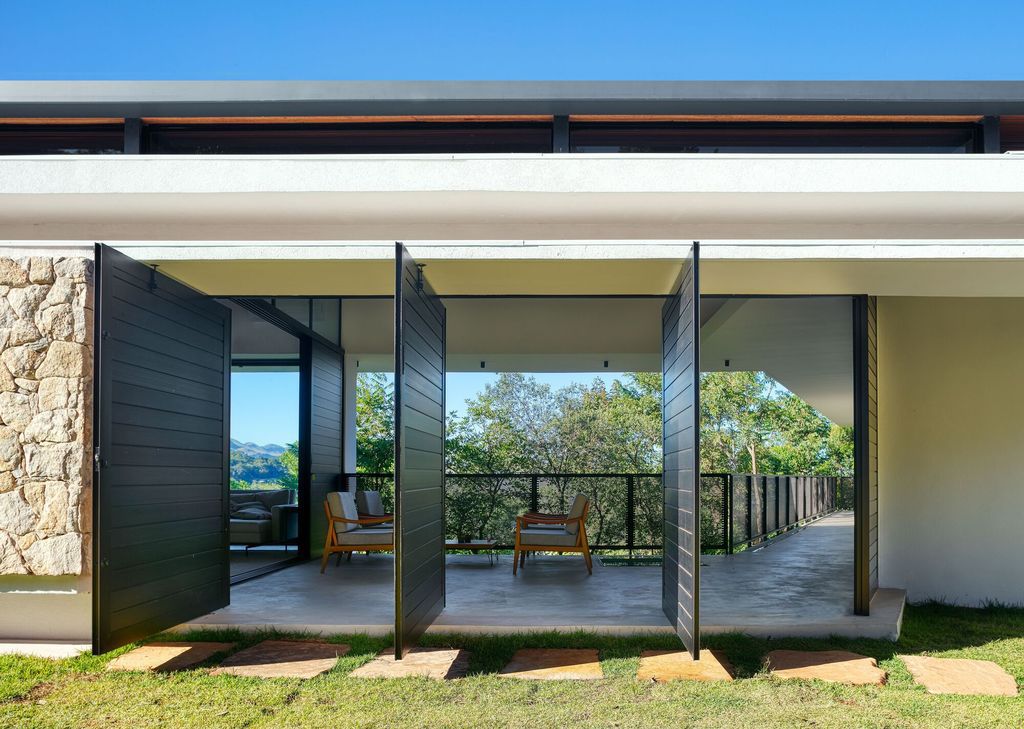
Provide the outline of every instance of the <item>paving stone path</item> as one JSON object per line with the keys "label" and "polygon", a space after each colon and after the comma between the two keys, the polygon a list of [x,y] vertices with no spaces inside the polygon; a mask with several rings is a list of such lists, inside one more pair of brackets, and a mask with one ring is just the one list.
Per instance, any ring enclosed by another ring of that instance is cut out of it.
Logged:
{"label": "paving stone path", "polygon": [[[311,678],[331,670],[351,646],[314,640],[267,640],[228,656],[210,675],[230,675],[269,678]],[[899,655],[917,684],[934,694],[1019,696],[1015,678],[992,661]],[[884,685],[888,676],[873,657],[845,651],[807,651],[774,650],[765,657],[771,675],[781,679],[811,679],[855,685]],[[597,649],[523,649],[516,651],[499,675],[526,680],[596,680],[604,677]],[[422,677],[445,681],[468,675],[469,653],[463,649],[417,648],[410,651],[402,661],[395,661],[392,647],[349,674],[356,678],[389,678]],[[176,671],[192,668],[234,648],[234,642],[166,641],[146,644],[113,659],[106,666],[107,671]],[[734,670],[723,651],[704,649],[698,662],[684,650],[652,650],[641,653],[637,675],[639,681],[667,682],[677,680],[734,681]]]}
{"label": "paving stone path", "polygon": [[209,659],[214,655],[229,650],[235,645],[231,643],[215,642],[154,642],[136,648],[115,658],[106,665],[107,671],[147,671],[168,672],[188,669]]}
{"label": "paving stone path", "polygon": [[667,682],[677,680],[722,681],[733,681],[733,669],[725,655],[720,651],[703,649],[700,655],[700,660],[694,661],[688,651],[645,651],[641,654],[637,679],[643,681]]}
{"label": "paving stone path", "polygon": [[818,680],[855,685],[883,685],[886,680],[886,672],[879,667],[876,659],[847,651],[803,651],[778,650],[768,653],[767,662],[771,675],[783,679],[791,679]]}
{"label": "paving stone path", "polygon": [[394,648],[389,648],[379,654],[376,658],[353,671],[350,675],[357,678],[387,678],[426,677],[437,680],[447,680],[464,677],[468,670],[468,653],[462,649],[414,648],[400,661],[395,661]]}
{"label": "paving stone path", "polygon": [[936,694],[980,695],[997,696],[1017,696],[1019,692],[1014,678],[998,665],[990,661],[980,660],[940,658],[921,656],[900,655],[900,659],[904,662],[917,684],[924,686],[929,693]]}
{"label": "paving stone path", "polygon": [[333,668],[339,657],[344,656],[350,649],[349,645],[312,641],[267,640],[229,656],[211,675],[229,675],[265,678],[312,678]]}
{"label": "paving stone path", "polygon": [[598,651],[589,649],[520,649],[514,654],[511,660],[502,670],[500,674],[508,677],[531,680],[594,680],[603,678]]}

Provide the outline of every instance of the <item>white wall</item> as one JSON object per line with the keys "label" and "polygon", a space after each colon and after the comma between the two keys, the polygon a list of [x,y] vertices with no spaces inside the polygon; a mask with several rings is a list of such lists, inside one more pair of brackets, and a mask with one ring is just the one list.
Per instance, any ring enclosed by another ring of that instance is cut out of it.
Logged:
{"label": "white wall", "polygon": [[988,600],[1024,604],[1024,304],[1024,299],[932,298],[880,298],[878,307],[879,351],[880,585],[907,588],[910,601],[933,599],[976,605]]}
{"label": "white wall", "polygon": [[13,575],[0,577],[0,641],[64,641],[76,643],[90,643],[92,634],[92,609],[91,578],[79,576],[62,576]]}

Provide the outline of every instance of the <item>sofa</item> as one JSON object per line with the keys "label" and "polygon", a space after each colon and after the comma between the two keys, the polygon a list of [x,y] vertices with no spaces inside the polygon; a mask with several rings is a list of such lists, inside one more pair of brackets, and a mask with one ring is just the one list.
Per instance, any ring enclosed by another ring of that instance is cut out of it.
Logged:
{"label": "sofa", "polygon": [[295,540],[298,536],[298,515],[295,506],[296,491],[289,489],[276,489],[272,490],[232,490],[229,495],[230,503],[230,520],[229,531],[230,543],[251,546],[265,544],[280,544]]}

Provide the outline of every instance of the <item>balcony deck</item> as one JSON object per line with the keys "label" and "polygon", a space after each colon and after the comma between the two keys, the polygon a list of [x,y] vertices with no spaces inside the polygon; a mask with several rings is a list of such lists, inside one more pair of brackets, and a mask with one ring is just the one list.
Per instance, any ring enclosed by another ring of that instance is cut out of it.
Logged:
{"label": "balcony deck", "polygon": [[[852,615],[853,557],[853,518],[850,512],[839,512],[770,542],[765,547],[729,556],[703,556],[701,562],[701,616],[703,633],[739,631],[759,636],[849,636],[895,638],[899,630],[904,599],[902,591],[882,590],[874,597],[870,618]],[[594,575],[588,576],[579,556],[541,556],[528,561],[525,569],[513,577],[511,556],[503,555],[493,567],[485,555],[452,555],[447,560],[447,606],[431,630],[442,632],[506,633],[542,630],[583,630],[619,634],[672,631],[661,610],[661,570],[659,566],[608,566],[595,559]],[[232,587],[230,606],[183,625],[179,629],[221,627],[338,633],[364,632],[381,635],[393,630],[393,559],[388,555],[358,555],[320,576],[318,562],[306,563]]]}

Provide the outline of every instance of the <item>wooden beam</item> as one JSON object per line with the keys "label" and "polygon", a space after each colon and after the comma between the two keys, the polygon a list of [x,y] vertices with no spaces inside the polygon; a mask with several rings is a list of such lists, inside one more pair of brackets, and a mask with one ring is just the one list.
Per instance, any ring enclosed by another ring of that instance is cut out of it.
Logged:
{"label": "wooden beam", "polygon": [[404,115],[406,116],[277,116],[255,117],[144,117],[143,122],[147,124],[310,124],[427,122],[446,123],[487,122],[551,122],[553,117],[549,115],[526,115],[508,116],[486,115],[459,115],[437,116]]}
{"label": "wooden beam", "polygon": [[823,123],[905,123],[911,122],[928,123],[973,123],[981,121],[983,117],[979,115],[962,116],[906,115],[895,116],[875,115],[570,115],[570,122],[708,122],[712,123],[723,122],[739,123],[744,122],[768,122],[787,123],[800,122]]}
{"label": "wooden beam", "polygon": [[119,124],[123,123],[124,118],[0,118],[0,125],[98,125]]}

